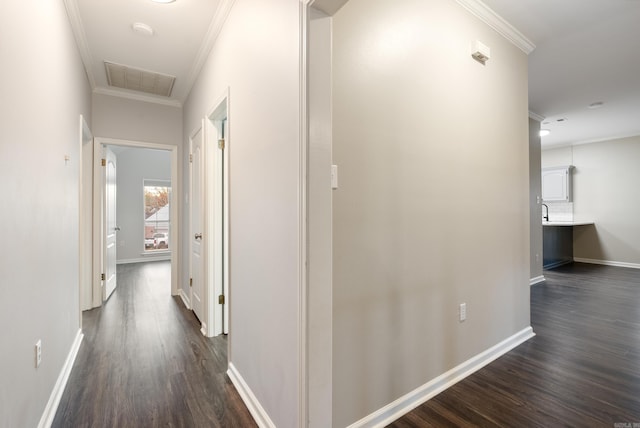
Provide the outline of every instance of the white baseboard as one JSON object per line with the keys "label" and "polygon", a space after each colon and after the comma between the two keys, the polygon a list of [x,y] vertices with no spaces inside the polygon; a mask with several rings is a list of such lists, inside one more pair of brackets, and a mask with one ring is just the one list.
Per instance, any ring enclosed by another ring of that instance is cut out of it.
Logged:
{"label": "white baseboard", "polygon": [[186,294],[184,290],[185,289],[180,288],[178,293],[186,308],[190,310],[192,309],[190,304],[190,300],[188,296]]}
{"label": "white baseboard", "polygon": [[352,424],[347,428],[372,428],[384,427],[422,404],[441,392],[452,386],[527,340],[535,336],[531,327],[528,327],[443,374],[430,381],[375,412]]}
{"label": "white baseboard", "polygon": [[543,282],[546,280],[544,276],[542,275],[535,277],[530,279],[530,286]]}
{"label": "white baseboard", "polygon": [[574,261],[584,263],[604,265],[618,267],[624,267],[629,268],[640,269],[640,264],[636,263],[620,262],[615,261],[601,260],[584,258],[580,258],[574,257]]}
{"label": "white baseboard", "polygon": [[79,329],[68,355],[62,368],[39,423],[37,428],[50,428],[54,419],[62,396],[79,349],[84,336],[81,329]]}
{"label": "white baseboard", "polygon": [[272,421],[251,390],[235,367],[233,363],[229,362],[228,366],[227,375],[228,375],[243,401],[257,424],[261,428],[276,428],[276,425]]}
{"label": "white baseboard", "polygon": [[123,259],[117,260],[116,264],[123,264],[138,263],[156,261],[160,261],[171,260],[171,253],[167,253],[162,255],[151,255],[144,257],[139,258]]}

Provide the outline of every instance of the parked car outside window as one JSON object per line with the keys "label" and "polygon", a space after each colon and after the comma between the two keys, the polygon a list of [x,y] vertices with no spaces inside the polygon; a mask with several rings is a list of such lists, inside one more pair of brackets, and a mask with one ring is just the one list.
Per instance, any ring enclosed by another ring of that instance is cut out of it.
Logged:
{"label": "parked car outside window", "polygon": [[163,248],[168,248],[169,244],[169,237],[168,233],[157,233],[153,235],[154,244],[154,248],[158,249]]}

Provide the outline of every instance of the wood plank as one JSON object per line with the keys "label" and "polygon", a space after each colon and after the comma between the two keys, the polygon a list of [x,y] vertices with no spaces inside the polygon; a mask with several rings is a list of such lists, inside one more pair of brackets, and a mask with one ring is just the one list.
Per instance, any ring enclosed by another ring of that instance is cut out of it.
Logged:
{"label": "wood plank", "polygon": [[206,338],[201,335],[198,322],[192,312],[187,310],[179,298],[170,296],[170,262],[150,262],[145,263],[118,265],[118,288],[103,307],[83,312],[83,328],[85,336],[53,423],[53,427],[249,427],[257,426],[227,376],[227,337]]}

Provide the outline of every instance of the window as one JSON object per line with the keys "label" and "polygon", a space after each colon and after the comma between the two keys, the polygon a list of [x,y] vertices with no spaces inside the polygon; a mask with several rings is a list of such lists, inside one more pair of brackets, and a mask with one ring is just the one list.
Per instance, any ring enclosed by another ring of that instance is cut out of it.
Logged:
{"label": "window", "polygon": [[156,180],[144,180],[144,248],[146,252],[167,251],[170,247],[170,215],[171,183],[168,181]]}

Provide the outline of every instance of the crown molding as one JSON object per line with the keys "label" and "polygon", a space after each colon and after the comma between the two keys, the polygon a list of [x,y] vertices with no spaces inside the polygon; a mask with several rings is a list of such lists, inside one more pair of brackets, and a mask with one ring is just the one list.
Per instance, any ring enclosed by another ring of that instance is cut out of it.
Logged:
{"label": "crown molding", "polygon": [[540,122],[544,121],[545,117],[545,116],[540,115],[530,110],[529,109],[528,115],[529,113],[529,118],[530,118],[539,122]]}
{"label": "crown molding", "polygon": [[172,107],[182,108],[182,102],[176,99],[165,98],[157,98],[152,96],[125,90],[115,89],[101,87],[97,87],[92,90],[94,94],[106,95],[116,97],[145,102]]}
{"label": "crown molding", "polygon": [[488,25],[528,55],[535,49],[536,45],[509,23],[486,5],[481,0],[455,0],[462,6],[482,21]]}
{"label": "crown molding", "polygon": [[196,80],[223,27],[226,21],[236,0],[221,0],[211,22],[193,63],[186,82],[186,91],[185,99],[186,101]]}
{"label": "crown molding", "polygon": [[92,90],[96,88],[96,83],[95,78],[92,72],[92,68],[93,60],[90,52],[89,47],[77,2],[77,0],[63,0],[72,31],[74,35],[80,56],[83,63]]}

